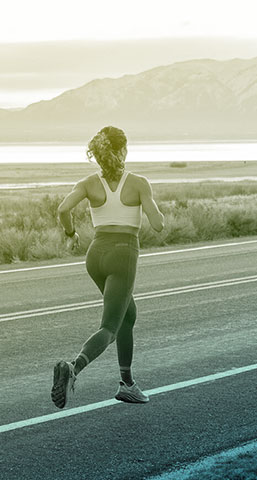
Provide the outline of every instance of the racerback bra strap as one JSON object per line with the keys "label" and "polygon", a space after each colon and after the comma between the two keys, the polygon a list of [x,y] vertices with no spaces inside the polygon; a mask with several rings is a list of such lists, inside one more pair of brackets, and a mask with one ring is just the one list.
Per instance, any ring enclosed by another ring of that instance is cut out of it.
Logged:
{"label": "racerback bra strap", "polygon": [[122,188],[124,184],[129,172],[124,172],[121,178],[117,188],[115,192],[116,193],[117,191],[117,194],[120,194]]}
{"label": "racerback bra strap", "polygon": [[106,201],[99,207],[90,207],[91,216],[94,227],[110,225],[114,225],[131,226],[140,229],[142,218],[142,206],[141,204],[133,206],[123,204],[120,197],[121,195],[121,190],[127,177],[130,172],[124,172],[117,186],[116,191],[113,192],[110,188],[106,180],[98,174],[99,179],[104,189],[106,196]]}
{"label": "racerback bra strap", "polygon": [[106,195],[110,194],[109,193],[113,195],[119,195],[127,177],[129,172],[124,172],[121,178],[116,190],[114,191],[111,190],[108,183],[104,177],[100,177],[102,176],[97,172],[99,178],[105,189]]}

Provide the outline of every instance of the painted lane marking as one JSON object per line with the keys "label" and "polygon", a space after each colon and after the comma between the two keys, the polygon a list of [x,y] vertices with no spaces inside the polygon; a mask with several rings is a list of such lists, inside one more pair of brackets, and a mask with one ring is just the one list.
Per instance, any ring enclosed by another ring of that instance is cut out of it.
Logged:
{"label": "painted lane marking", "polygon": [[59,305],[50,307],[46,307],[17,312],[9,313],[0,315],[0,318],[7,318],[14,315],[18,315],[17,316],[26,314],[39,313],[47,311],[55,313],[56,310],[61,309],[77,307],[83,306],[87,305],[90,309],[91,304],[93,306],[97,306],[102,305],[102,300],[98,299],[100,300],[95,300],[91,301],[81,302],[70,304]]}
{"label": "painted lane marking", "polygon": [[61,264],[49,265],[40,266],[36,267],[29,267],[18,269],[3,270],[1,271],[0,269],[0,274],[4,274],[13,273],[23,272],[37,270],[50,269],[54,268],[71,267],[69,266],[84,265],[85,263],[85,261],[81,262],[77,262]]}
{"label": "painted lane marking", "polygon": [[[253,244],[257,243],[257,240],[251,240],[249,241],[235,242],[223,244],[215,245],[209,245],[205,246],[188,248],[176,250],[160,251],[148,253],[140,254],[139,257],[149,257],[163,255],[170,255],[195,251],[215,249],[216,248],[224,248],[234,246],[244,245],[249,244]],[[36,270],[58,268],[62,268],[74,266],[79,265],[85,265],[85,260],[80,262],[76,262],[61,264],[47,265],[35,267],[29,267],[18,269],[0,270],[0,275],[5,274],[23,272]]]}
{"label": "painted lane marking", "polygon": [[[111,406],[121,404],[121,402],[114,399],[110,399],[104,401],[65,410],[50,414],[32,418],[0,426],[0,433],[1,433],[47,422],[76,415]],[[254,364],[246,366],[232,369],[224,372],[220,372],[197,378],[190,380],[180,382],[173,384],[155,388],[143,392],[150,396],[173,391],[209,382],[210,382],[247,372],[252,371],[257,369],[257,364]]]}
{"label": "painted lane marking", "polygon": [[[242,277],[200,284],[190,285],[179,287],[175,287],[167,289],[135,294],[134,297],[137,301],[167,296],[176,295],[210,289],[249,283],[253,282],[257,282],[257,275],[254,276]],[[0,322],[23,319],[28,318],[55,314],[98,307],[103,305],[103,300],[92,300],[94,301],[81,302],[73,304],[61,305],[56,306],[24,311],[8,313],[0,315]]]}
{"label": "painted lane marking", "polygon": [[4,317],[0,316],[0,322],[10,321],[13,320],[17,320],[35,317],[41,316],[52,315],[58,313],[62,313],[72,311],[80,310],[98,307],[103,305],[102,299],[98,301],[93,304],[85,304],[80,306],[76,306],[69,308],[70,307],[65,308],[61,308],[54,310],[45,310],[41,312],[30,313],[24,314],[18,314],[20,315],[13,314],[9,317]]}
{"label": "painted lane marking", "polygon": [[189,252],[201,250],[207,250],[219,248],[223,248],[227,247],[243,245],[248,244],[252,244],[257,243],[257,240],[251,240],[249,241],[235,242],[223,244],[213,245],[209,245],[205,246],[188,248],[169,251],[155,252],[143,254],[140,255],[140,257],[146,257],[158,255],[173,254]]}

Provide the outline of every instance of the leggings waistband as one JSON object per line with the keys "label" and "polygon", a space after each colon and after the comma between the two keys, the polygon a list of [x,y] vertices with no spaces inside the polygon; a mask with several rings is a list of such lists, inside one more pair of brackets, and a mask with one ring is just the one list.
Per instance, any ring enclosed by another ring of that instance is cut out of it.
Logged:
{"label": "leggings waistband", "polygon": [[115,232],[96,232],[94,238],[94,239],[119,240],[127,240],[131,239],[132,240],[136,240],[138,239],[137,235],[131,233]]}
{"label": "leggings waistband", "polygon": [[93,240],[93,244],[97,244],[98,246],[102,248],[102,247],[107,248],[109,245],[109,248],[118,244],[122,245],[123,244],[129,246],[129,247],[139,249],[139,241],[138,236],[135,235],[130,233],[112,232],[96,232]]}

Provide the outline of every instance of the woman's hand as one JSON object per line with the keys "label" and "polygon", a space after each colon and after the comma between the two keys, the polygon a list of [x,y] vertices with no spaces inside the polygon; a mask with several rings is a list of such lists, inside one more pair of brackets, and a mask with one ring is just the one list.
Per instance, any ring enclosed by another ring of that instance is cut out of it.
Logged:
{"label": "woman's hand", "polygon": [[73,250],[79,246],[80,244],[80,240],[79,236],[77,232],[75,232],[75,233],[72,237],[67,239],[67,249],[69,250]]}

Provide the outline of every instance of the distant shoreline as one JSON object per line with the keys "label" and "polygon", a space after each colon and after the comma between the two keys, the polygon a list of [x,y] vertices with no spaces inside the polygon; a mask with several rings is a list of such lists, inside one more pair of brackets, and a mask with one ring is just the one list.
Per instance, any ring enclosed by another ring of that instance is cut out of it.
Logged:
{"label": "distant shoreline", "polygon": [[[182,179],[187,181],[183,184],[194,183],[196,186],[200,178],[202,183],[211,182],[212,184],[216,182],[220,183],[220,178],[227,178],[226,186],[230,181],[234,184],[243,181],[247,183],[251,182],[256,184],[257,161],[218,161],[164,162],[127,162],[126,164],[126,169],[140,175],[147,176],[150,182],[157,184],[165,180],[166,184],[171,180],[169,188],[173,188],[171,184],[180,183]],[[98,167],[96,163],[85,162],[81,163],[11,163],[0,163],[0,169],[1,185],[26,184],[33,184],[52,183],[67,184],[58,186],[58,191],[65,190],[80,179],[97,171]],[[45,186],[39,190],[48,189],[52,191],[51,186]],[[1,193],[5,192],[2,188]]]}
{"label": "distant shoreline", "polygon": [[[205,185],[208,184],[236,183],[241,182],[257,182],[257,176],[248,176],[246,177],[213,177],[209,179],[205,178],[195,178],[191,179],[187,178],[178,178],[174,179],[166,178],[150,179],[150,184],[173,184],[175,185],[188,183]],[[0,184],[0,190],[17,190],[45,188],[66,187],[75,185],[76,181],[70,182],[44,182],[34,183]]]}

